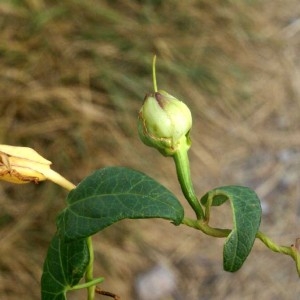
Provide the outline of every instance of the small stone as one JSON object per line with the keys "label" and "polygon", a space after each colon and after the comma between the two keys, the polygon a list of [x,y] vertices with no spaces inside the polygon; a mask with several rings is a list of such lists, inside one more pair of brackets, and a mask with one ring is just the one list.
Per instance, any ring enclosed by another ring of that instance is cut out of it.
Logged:
{"label": "small stone", "polygon": [[135,290],[137,297],[137,299],[142,300],[157,300],[168,299],[169,296],[172,300],[172,295],[175,291],[176,287],[176,277],[173,271],[165,265],[160,264],[153,267],[153,268],[148,271],[139,275],[136,280],[135,285]]}

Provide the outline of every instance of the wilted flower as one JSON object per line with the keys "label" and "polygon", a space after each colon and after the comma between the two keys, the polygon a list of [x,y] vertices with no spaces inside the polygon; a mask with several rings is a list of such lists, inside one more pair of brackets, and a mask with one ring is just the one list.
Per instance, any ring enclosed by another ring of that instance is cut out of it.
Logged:
{"label": "wilted flower", "polygon": [[34,150],[30,148],[26,147],[21,147],[6,145],[0,145],[0,179],[10,182],[14,183],[21,184],[32,182],[37,183],[43,181],[47,179],[52,181],[57,184],[69,190],[75,188],[75,185],[70,182],[59,174],[50,168],[51,162],[40,155]]}

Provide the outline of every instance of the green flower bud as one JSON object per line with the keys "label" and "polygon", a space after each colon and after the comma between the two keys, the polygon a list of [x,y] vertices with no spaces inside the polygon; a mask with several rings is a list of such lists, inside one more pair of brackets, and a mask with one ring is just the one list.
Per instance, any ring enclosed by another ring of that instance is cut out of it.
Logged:
{"label": "green flower bud", "polygon": [[142,141],[147,145],[156,148],[165,156],[172,156],[177,150],[181,143],[189,144],[189,133],[192,126],[192,117],[189,108],[181,101],[164,91],[160,90],[161,91],[146,95],[143,105],[139,113],[138,124],[139,135]]}

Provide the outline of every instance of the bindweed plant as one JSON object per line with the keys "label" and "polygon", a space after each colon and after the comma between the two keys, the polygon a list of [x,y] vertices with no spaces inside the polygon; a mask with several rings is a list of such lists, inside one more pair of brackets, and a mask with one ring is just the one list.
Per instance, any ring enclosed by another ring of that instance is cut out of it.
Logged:
{"label": "bindweed plant", "polygon": [[[185,217],[184,208],[175,195],[155,180],[140,172],[124,167],[107,167],[96,171],[84,179],[76,186],[50,168],[51,162],[41,156],[31,148],[0,145],[0,178],[7,181],[18,184],[50,180],[69,191],[66,201],[66,207],[57,215],[57,230],[52,239],[45,259],[41,281],[41,300],[67,300],[67,292],[87,288],[87,300],[94,300],[97,293],[118,299],[117,295],[102,290],[99,286],[103,281],[104,277],[94,277],[93,271],[94,259],[92,236],[109,226],[123,219],[161,218],[171,221],[175,226],[184,225],[198,230],[212,237],[225,238],[223,253],[223,267],[225,271],[234,272],[240,269],[248,256],[256,239],[264,243],[270,250],[290,256],[295,262],[297,271],[300,277],[300,238],[292,246],[279,246],[259,230],[261,219],[261,209],[260,200],[254,191],[245,186],[222,186],[209,191],[199,198],[194,189],[191,176],[188,152],[191,146],[192,115],[186,104],[164,91],[157,88],[154,56],[152,68],[154,91],[146,95],[144,102],[138,116],[138,133],[144,144],[157,149],[163,155],[174,159],[178,180],[185,198],[195,214],[194,218]],[[210,211],[215,206],[220,206],[229,200],[231,205],[233,220],[233,229],[210,227]]]}

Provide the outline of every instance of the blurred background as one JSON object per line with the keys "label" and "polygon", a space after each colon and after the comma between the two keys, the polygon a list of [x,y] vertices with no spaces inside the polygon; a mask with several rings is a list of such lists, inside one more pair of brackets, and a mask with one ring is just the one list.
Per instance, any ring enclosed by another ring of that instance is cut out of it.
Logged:
{"label": "blurred background", "polygon": [[[262,200],[263,214],[261,229],[279,244],[291,245],[299,235],[300,208],[299,204],[300,124],[300,5],[298,0],[239,0],[190,0],[186,1],[134,0],[130,1],[106,0],[0,0],[0,143],[31,147],[53,162],[53,168],[76,184],[96,169],[106,166],[126,166],[146,173],[168,187],[184,203],[171,158],[163,158],[159,152],[143,145],[138,139],[136,125],[137,114],[146,93],[152,91],[151,65],[153,54],[157,54],[157,75],[158,87],[185,101],[192,110],[194,120],[190,155],[195,188],[199,197],[216,186],[235,184],[248,186],[256,190]],[[184,226],[176,227],[164,220],[128,220],[114,225],[95,236],[95,275],[107,278],[100,288],[116,293],[123,299],[151,300],[172,299],[298,299],[300,295],[300,283],[292,258],[270,252],[260,241],[256,241],[252,252],[241,270],[233,275],[222,270],[222,255],[223,239],[214,239]],[[50,240],[55,231],[55,217],[64,206],[65,191],[50,182],[17,186],[1,181],[0,189],[0,298],[5,300],[22,299],[40,299],[40,279],[43,262]],[[212,225],[227,227],[231,224],[231,209],[226,205],[212,211]],[[85,299],[85,292],[70,293],[68,299]],[[186,204],[186,214],[192,216],[191,211]]]}

